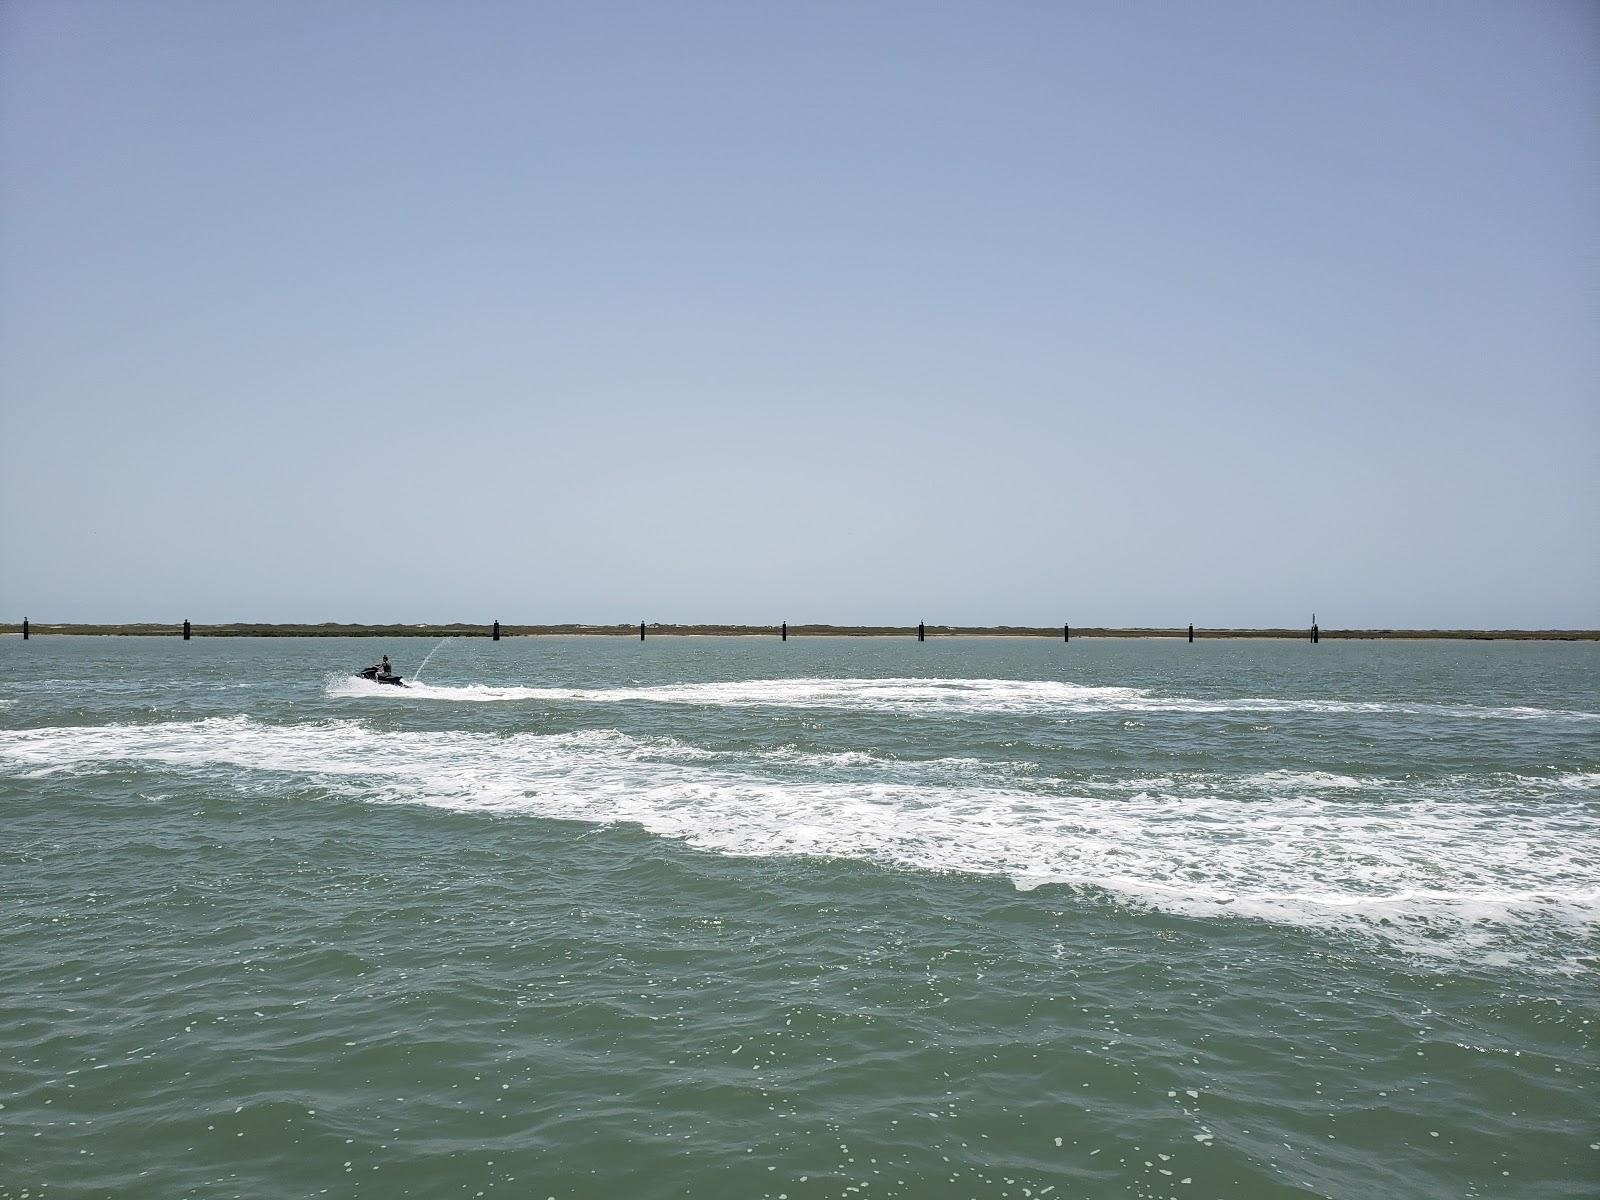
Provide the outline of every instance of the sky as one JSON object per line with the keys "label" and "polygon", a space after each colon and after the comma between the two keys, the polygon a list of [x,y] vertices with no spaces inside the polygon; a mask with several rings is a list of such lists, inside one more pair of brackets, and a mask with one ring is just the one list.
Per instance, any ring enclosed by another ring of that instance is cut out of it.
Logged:
{"label": "sky", "polygon": [[642,3],[7,0],[0,8],[0,621],[592,621],[1297,626],[1589,628],[1600,626],[1600,9],[1587,2],[1106,2]]}

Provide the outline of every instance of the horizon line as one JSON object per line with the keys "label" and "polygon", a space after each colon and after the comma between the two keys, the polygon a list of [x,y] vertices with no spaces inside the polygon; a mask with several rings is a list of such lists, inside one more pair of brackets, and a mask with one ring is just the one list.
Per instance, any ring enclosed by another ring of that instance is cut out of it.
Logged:
{"label": "horizon line", "polygon": [[[183,636],[186,624],[195,637],[495,637],[513,637],[546,636],[711,636],[816,637],[835,636],[918,637],[919,631],[933,637],[1116,637],[1237,638],[1301,639],[1324,638],[1352,640],[1373,639],[1512,640],[1600,640],[1600,629],[1575,629],[1500,627],[1464,628],[1387,627],[1339,628],[1317,626],[1085,625],[967,625],[920,623],[911,625],[799,623],[556,622],[539,624],[496,622],[269,622],[237,621],[201,623],[182,621],[86,622],[38,622],[27,620],[28,633],[44,636]],[[0,635],[23,634],[24,622],[0,623]]]}

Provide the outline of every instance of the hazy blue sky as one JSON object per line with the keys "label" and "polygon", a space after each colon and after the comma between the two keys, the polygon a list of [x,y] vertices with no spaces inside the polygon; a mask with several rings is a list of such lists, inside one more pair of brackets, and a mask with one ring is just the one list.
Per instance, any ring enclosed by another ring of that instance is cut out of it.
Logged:
{"label": "hazy blue sky", "polygon": [[1216,3],[196,3],[9,0],[0,9],[0,618],[21,619],[661,620],[1279,624],[1594,626],[1600,622],[1600,6],[1588,2]]}

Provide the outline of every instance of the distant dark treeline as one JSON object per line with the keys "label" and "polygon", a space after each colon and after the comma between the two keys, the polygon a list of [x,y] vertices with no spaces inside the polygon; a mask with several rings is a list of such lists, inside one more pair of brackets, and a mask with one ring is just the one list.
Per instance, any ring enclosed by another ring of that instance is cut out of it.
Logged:
{"label": "distant dark treeline", "polygon": [[[192,626],[193,637],[491,637],[490,624],[411,625],[230,623]],[[1600,630],[1458,630],[1390,629],[1340,630],[1321,628],[1322,639],[1409,639],[1600,641]],[[46,624],[30,621],[31,635],[182,636],[181,621],[173,624]],[[567,635],[638,636],[638,623],[610,625],[563,624],[553,625],[500,625],[502,637]],[[991,626],[984,627],[926,625],[927,637],[1036,637],[1061,639],[1062,627]],[[780,626],[651,624],[645,625],[648,636],[777,636]],[[916,626],[840,626],[821,624],[789,624],[788,636],[916,637]],[[1188,637],[1187,627],[1071,627],[1072,638]],[[1308,628],[1234,629],[1196,629],[1195,639],[1256,638],[1307,639]],[[20,634],[22,624],[0,624],[0,633]]]}

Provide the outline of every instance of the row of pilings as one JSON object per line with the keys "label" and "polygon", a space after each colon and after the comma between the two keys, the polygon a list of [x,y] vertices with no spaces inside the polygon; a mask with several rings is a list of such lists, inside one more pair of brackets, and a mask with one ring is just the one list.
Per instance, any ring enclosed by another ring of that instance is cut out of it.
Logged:
{"label": "row of pilings", "polygon": [[[192,626],[190,620],[184,619],[181,629],[182,640],[189,641],[192,637]],[[23,640],[29,640],[31,636],[30,619],[24,618],[21,624],[21,635]],[[1315,645],[1319,642],[1319,628],[1314,617],[1310,630],[1309,640]],[[501,639],[501,623],[496,619],[491,626],[491,639],[497,642]],[[919,622],[916,628],[916,640],[923,643],[926,639],[926,627],[924,622]],[[1071,639],[1071,624],[1063,624],[1063,641],[1069,643]],[[779,628],[780,637],[785,643],[788,639],[788,628],[786,620]],[[1195,640],[1195,626],[1191,623],[1187,629],[1187,641],[1192,644]],[[639,641],[645,641],[647,629],[646,623],[641,621],[639,625]]]}

